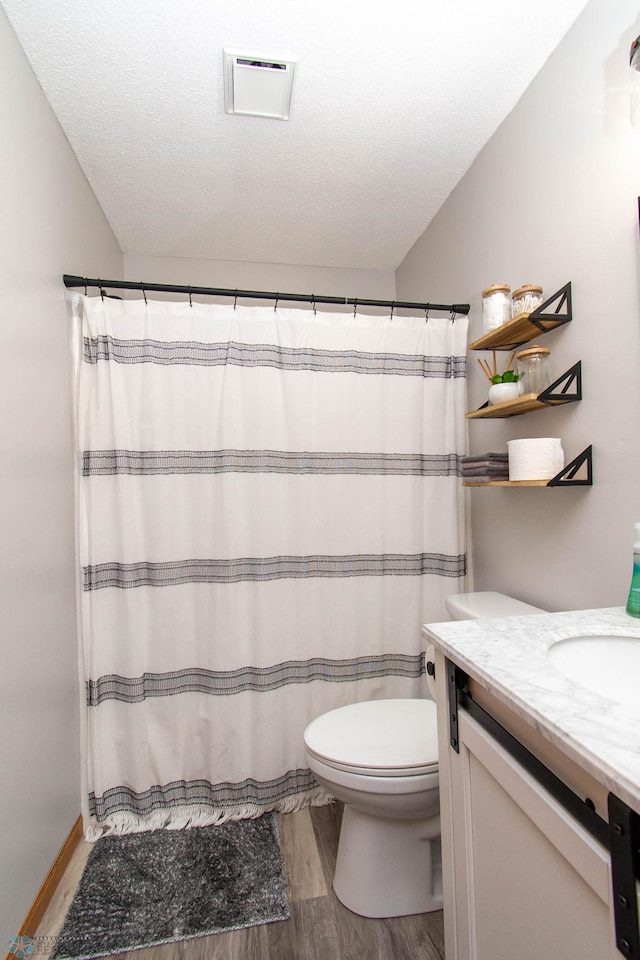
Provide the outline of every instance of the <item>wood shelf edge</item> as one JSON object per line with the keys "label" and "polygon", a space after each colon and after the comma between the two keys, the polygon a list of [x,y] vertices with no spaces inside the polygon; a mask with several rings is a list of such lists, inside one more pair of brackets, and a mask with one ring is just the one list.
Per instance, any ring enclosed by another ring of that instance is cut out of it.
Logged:
{"label": "wood shelf edge", "polygon": [[549,485],[549,480],[512,481],[505,480],[495,481],[467,481],[463,480],[462,487],[545,487]]}
{"label": "wood shelf edge", "polygon": [[499,403],[481,407],[475,411],[471,411],[465,414],[465,419],[488,419],[520,415],[526,412],[541,409],[547,405],[537,400],[538,395],[534,393],[522,395],[515,399],[503,401]]}
{"label": "wood shelf edge", "polygon": [[547,320],[543,321],[548,325],[546,329],[538,326],[533,322],[529,320],[530,313],[520,313],[495,329],[490,331],[468,345],[468,350],[491,350],[504,351],[516,348],[553,330],[567,322],[565,317],[559,316],[557,321]]}
{"label": "wood shelf edge", "polygon": [[495,419],[521,415],[528,413],[577,401],[577,397],[569,397],[565,399],[538,401],[536,393],[522,395],[514,400],[493,404],[464,414],[466,419]]}

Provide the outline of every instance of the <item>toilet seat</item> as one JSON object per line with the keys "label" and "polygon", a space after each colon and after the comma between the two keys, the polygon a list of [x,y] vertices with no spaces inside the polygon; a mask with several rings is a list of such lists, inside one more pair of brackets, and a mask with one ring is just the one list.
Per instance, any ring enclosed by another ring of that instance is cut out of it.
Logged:
{"label": "toilet seat", "polygon": [[376,777],[415,777],[438,772],[438,758],[436,718],[436,704],[427,699],[395,699],[371,701],[353,704],[330,711],[310,723],[305,732],[304,738],[308,753],[329,767],[348,773]]}

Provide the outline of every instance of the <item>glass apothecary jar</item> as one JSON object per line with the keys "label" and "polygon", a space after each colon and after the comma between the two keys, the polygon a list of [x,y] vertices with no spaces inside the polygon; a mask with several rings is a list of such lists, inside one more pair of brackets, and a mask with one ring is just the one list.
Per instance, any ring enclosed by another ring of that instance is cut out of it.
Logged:
{"label": "glass apothecary jar", "polygon": [[552,384],[550,356],[550,349],[545,347],[535,344],[519,352],[516,356],[518,379],[521,393],[525,394],[532,393],[538,395]]}
{"label": "glass apothecary jar", "polygon": [[511,289],[509,285],[495,284],[486,288],[482,292],[482,307],[483,329],[485,334],[495,329],[511,319],[512,315],[511,298]]}
{"label": "glass apothecary jar", "polygon": [[512,316],[514,317],[520,314],[533,312],[543,301],[543,288],[540,286],[529,284],[521,287],[514,291],[512,295]]}

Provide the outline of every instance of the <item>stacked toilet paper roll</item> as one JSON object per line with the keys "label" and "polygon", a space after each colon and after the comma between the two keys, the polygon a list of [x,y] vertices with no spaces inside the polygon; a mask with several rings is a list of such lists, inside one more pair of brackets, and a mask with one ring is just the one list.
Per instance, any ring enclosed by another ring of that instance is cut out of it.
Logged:
{"label": "stacked toilet paper roll", "polygon": [[535,480],[548,480],[555,476],[564,466],[564,454],[560,438],[531,438],[507,441],[509,466],[509,479],[514,481]]}

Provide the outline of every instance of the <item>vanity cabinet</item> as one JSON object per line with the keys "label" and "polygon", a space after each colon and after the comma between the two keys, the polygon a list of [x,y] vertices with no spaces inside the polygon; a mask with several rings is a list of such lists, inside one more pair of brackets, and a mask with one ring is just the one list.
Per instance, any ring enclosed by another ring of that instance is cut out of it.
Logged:
{"label": "vanity cabinet", "polygon": [[[616,949],[611,897],[610,853],[464,709],[458,712],[455,750],[452,744],[446,658],[437,650],[436,660],[445,924],[445,951],[447,960],[619,960],[624,955]],[[568,782],[570,788],[606,817],[606,790],[568,760],[565,768],[560,752],[529,727],[527,746],[533,753],[553,751],[543,761]],[[500,725],[509,730],[510,712],[501,704]],[[521,740],[520,719],[512,715],[516,732]]]}

